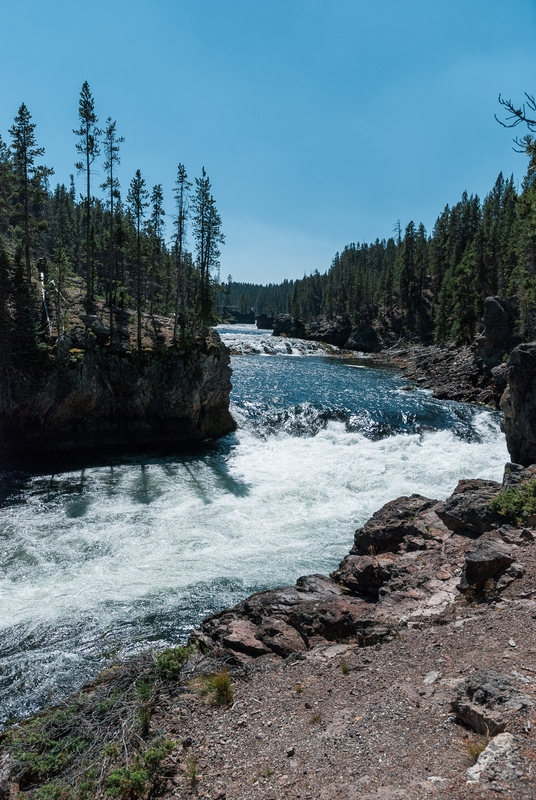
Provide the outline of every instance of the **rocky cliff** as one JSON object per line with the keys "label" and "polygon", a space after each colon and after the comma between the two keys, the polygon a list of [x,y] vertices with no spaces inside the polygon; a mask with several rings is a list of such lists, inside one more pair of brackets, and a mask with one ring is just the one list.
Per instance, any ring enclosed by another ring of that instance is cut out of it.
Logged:
{"label": "rocky cliff", "polygon": [[162,445],[174,446],[224,435],[236,427],[229,411],[230,379],[231,375],[229,351],[214,331],[191,341],[187,347],[148,347],[140,354],[132,350],[104,347],[90,331],[78,347],[70,347],[62,359],[49,360],[38,372],[12,374],[4,381],[0,390],[0,452],[4,459],[28,456],[37,459],[56,454],[106,450],[123,451]]}
{"label": "rocky cliff", "polygon": [[507,386],[501,398],[500,406],[505,415],[502,426],[506,436],[508,449],[513,460],[526,466],[536,461],[536,342],[521,344],[512,351],[506,365],[506,376]]}

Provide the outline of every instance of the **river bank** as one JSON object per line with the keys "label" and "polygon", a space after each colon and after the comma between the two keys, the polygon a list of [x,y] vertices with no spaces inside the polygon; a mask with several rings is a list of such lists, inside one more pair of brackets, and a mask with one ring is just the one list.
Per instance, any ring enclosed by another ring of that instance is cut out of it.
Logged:
{"label": "river bank", "polygon": [[[65,704],[7,732],[1,742],[2,797],[81,797],[80,775],[85,775],[89,796],[189,798],[193,797],[274,800],[278,797],[359,800],[418,800],[425,797],[486,798],[498,792],[515,800],[532,799],[534,762],[533,717],[536,694],[535,640],[536,626],[536,528],[515,526],[488,505],[504,488],[489,481],[463,481],[451,497],[440,503],[417,497],[390,502],[356,532],[354,549],[330,578],[316,575],[300,579],[295,587],[255,595],[235,608],[216,615],[191,636],[192,650],[169,650],[159,656],[149,654],[109,670]],[[505,472],[506,483],[514,487],[527,475],[512,467]],[[49,751],[65,752],[65,763],[55,762]],[[38,786],[48,786],[47,794],[38,794]],[[226,676],[221,687],[213,676]]]}
{"label": "river bank", "polygon": [[[354,550],[331,579],[314,576],[299,581],[296,587],[259,594],[209,619],[194,636],[206,652],[192,655],[184,673],[169,675],[155,656],[148,655],[107,672],[93,686],[59,709],[60,719],[46,711],[39,722],[24,723],[10,730],[35,732],[36,724],[46,741],[56,743],[61,753],[67,747],[63,737],[85,738],[77,734],[92,719],[100,732],[104,723],[108,734],[92,739],[91,753],[101,781],[92,784],[89,796],[98,797],[113,789],[112,782],[124,780],[115,793],[122,797],[147,797],[159,792],[168,797],[189,797],[193,792],[208,797],[329,797],[354,798],[366,789],[370,797],[419,797],[441,781],[427,782],[420,761],[406,767],[415,782],[408,787],[395,764],[386,779],[386,760],[394,748],[407,753],[407,760],[415,746],[430,754],[428,765],[438,767],[426,742],[436,723],[434,714],[423,715],[418,705],[410,724],[422,727],[409,749],[404,743],[407,732],[404,720],[392,737],[393,717],[386,716],[383,728],[381,701],[387,702],[389,685],[395,698],[401,689],[391,677],[419,667],[398,643],[410,642],[410,648],[425,661],[426,630],[441,631],[439,648],[454,644],[453,638],[443,641],[443,633],[455,635],[467,624],[455,625],[460,619],[476,615],[483,625],[476,628],[475,646],[491,654],[481,657],[482,666],[499,665],[506,652],[485,645],[488,608],[492,615],[519,603],[531,613],[533,577],[530,531],[522,538],[513,526],[500,532],[496,518],[489,519],[484,507],[501,486],[486,481],[453,495],[455,505],[461,498],[469,501],[466,511],[476,508],[476,517],[483,516],[482,528],[463,533],[449,528],[449,514],[440,516],[435,501],[424,501],[424,505],[390,504],[359,530],[367,530],[366,547]],[[311,472],[317,460],[322,468],[306,501],[314,509],[315,498],[326,508],[325,488],[344,479],[326,476],[326,457],[344,460],[344,474],[353,476],[348,495],[370,504],[368,514],[380,506],[353,484],[361,473],[369,482],[376,467],[370,457],[377,449],[384,471],[394,453],[400,452],[401,460],[392,461],[396,471],[387,472],[390,494],[411,493],[411,475],[404,476],[405,486],[398,481],[407,462],[413,472],[420,464],[429,481],[433,454],[444,462],[447,446],[452,447],[452,475],[460,469],[460,454],[465,453],[475,469],[475,434],[489,461],[489,434],[484,426],[474,426],[477,417],[491,413],[432,400],[427,392],[403,392],[403,382],[393,373],[386,383],[382,372],[343,360],[286,358],[281,361],[292,380],[292,391],[284,387],[274,369],[278,362],[269,356],[244,356],[235,377],[241,396],[239,419],[263,425],[246,443],[255,470],[229,469],[233,482],[233,539],[236,543],[236,521],[242,512],[261,523],[248,528],[248,536],[261,535],[262,516],[242,503],[256,494],[247,478],[260,471],[259,479],[267,492],[277,474],[282,479],[272,487],[280,510],[273,513],[276,532],[285,493],[292,486],[297,504],[305,486],[295,485],[297,475]],[[497,597],[472,598],[457,589],[466,558],[479,534],[487,541],[510,548],[510,562],[501,564],[499,570],[521,563],[522,568],[505,577]],[[38,786],[63,781],[63,786],[45,789],[63,798],[84,796],[66,788],[72,770],[81,771],[84,747],[69,762],[68,768],[25,778],[7,759],[14,751],[4,737],[4,769],[30,797],[36,796]],[[212,680],[201,675],[213,674],[226,666],[233,675],[235,697],[248,709],[244,718],[235,716],[240,704],[216,709],[201,696]],[[354,384],[368,414],[346,412],[346,423],[336,417],[348,404],[347,395],[326,411],[319,369],[323,369],[331,389],[340,385],[341,392]],[[447,776],[434,772],[431,777],[444,779],[446,796],[455,798],[468,765],[465,746],[460,758],[450,753],[444,763],[450,770]],[[352,741],[354,730],[344,722],[353,711],[367,723],[363,740]],[[338,682],[355,672],[365,679],[363,684],[353,685],[341,702],[332,695],[346,686]],[[301,524],[310,527],[305,518],[301,521],[297,505],[282,532],[285,539]],[[452,740],[461,745],[466,739],[479,745],[482,737],[450,722],[459,737]],[[144,473],[144,493],[149,502],[154,502],[159,488]],[[520,628],[511,628],[516,647],[523,630],[530,630],[531,621],[518,614]],[[447,414],[443,423],[450,432],[429,429],[433,414]],[[325,546],[327,529],[333,534],[333,519],[320,520],[319,535]],[[226,524],[219,505],[214,510],[215,529],[224,534]],[[417,671],[411,681],[421,704],[424,679]],[[144,772],[136,793],[126,783],[137,769]],[[393,532],[387,544],[371,537],[370,530]],[[270,571],[281,556],[276,548],[262,569]],[[282,469],[295,449],[304,455],[302,468],[291,458],[287,468]],[[269,700],[263,715],[251,713],[251,709],[263,703],[265,697]],[[282,702],[290,691],[290,698],[304,699],[303,707]],[[299,667],[299,690],[287,677]],[[297,402],[303,389],[312,404],[308,408]],[[379,764],[371,773],[365,769],[373,753]],[[389,681],[375,671],[377,662],[384,665]],[[385,756],[379,750],[383,739],[392,745]],[[326,507],[345,505],[337,494]],[[300,731],[300,741],[286,745],[286,738],[297,738],[293,732]],[[266,406],[267,400],[276,394],[279,406]],[[127,571],[131,555],[123,560],[120,575]],[[396,720],[402,709],[387,704]],[[408,405],[417,403],[415,419],[408,412]],[[247,552],[239,550],[242,567],[247,563]],[[266,440],[267,446],[260,451],[252,443]],[[353,773],[345,772],[350,750]],[[444,678],[450,682],[457,676],[445,669]],[[436,475],[438,487],[446,480],[443,472]],[[301,756],[294,758],[302,739],[305,745]],[[269,454],[275,471],[265,471]],[[450,659],[460,659],[460,649],[453,649]],[[381,427],[370,428],[377,412]],[[446,704],[443,687],[439,694],[440,706]],[[69,722],[65,726],[62,708],[68,710]],[[221,562],[223,541],[220,534],[218,549]],[[232,755],[222,758],[227,742]],[[122,730],[125,745],[114,738]],[[314,687],[309,700],[300,697]],[[323,663],[338,665],[322,671]],[[435,731],[436,739],[441,742],[442,731]],[[27,747],[17,739],[19,752]],[[341,450],[332,447],[340,438]],[[525,776],[525,767],[515,768]],[[457,687],[440,684],[450,691]],[[300,723],[295,710],[304,716]],[[309,433],[304,437],[304,421]],[[283,585],[270,580],[267,585]],[[445,491],[443,505],[449,502]],[[304,368],[309,367],[306,383]],[[323,705],[317,712],[314,703]]]}

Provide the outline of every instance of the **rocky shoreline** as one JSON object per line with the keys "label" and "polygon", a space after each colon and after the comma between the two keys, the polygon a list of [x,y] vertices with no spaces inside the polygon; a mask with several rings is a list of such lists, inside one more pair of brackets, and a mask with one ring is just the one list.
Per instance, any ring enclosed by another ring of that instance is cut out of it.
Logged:
{"label": "rocky shoreline", "polygon": [[[535,478],[536,468],[508,464],[503,481],[463,480],[448,499],[441,502],[415,495],[390,501],[356,532],[354,546],[331,576],[312,575],[299,578],[296,585],[255,594],[236,606],[209,617],[190,637],[190,649],[173,649],[160,656],[150,654],[110,670],[62,707],[8,730],[0,739],[0,798],[148,797],[276,800],[280,797],[328,800],[419,800],[424,797],[485,798],[499,793],[514,800],[532,799],[536,756],[533,733],[536,692],[536,518],[517,523],[493,500]],[[86,796],[68,788],[73,766],[37,773],[28,760],[38,726],[52,726],[54,734],[40,735],[41,748],[67,746],[65,736],[87,737],[95,719],[108,719],[115,708],[114,722],[99,723],[93,769],[102,777]],[[137,794],[129,789],[110,790],[116,777],[161,747],[156,769],[146,770]],[[206,689],[217,676],[224,676],[229,685],[223,701]],[[57,713],[73,715],[68,726],[57,727]]]}
{"label": "rocky shoreline", "polygon": [[[536,476],[534,449],[519,450],[518,441],[532,442],[533,344],[516,347],[500,371],[508,385],[502,396],[510,452],[521,452],[523,465],[506,464],[503,482],[463,479],[445,502],[414,495],[390,501],[356,532],[352,549],[331,575],[301,576],[294,586],[264,591],[206,619],[190,636],[189,644],[115,666],[60,707],[9,728],[0,739],[0,799],[77,800],[115,796],[130,799],[205,797],[214,800],[359,800],[415,800],[437,796],[454,800],[495,797],[497,793],[515,800],[533,800],[536,765],[535,726],[536,684],[536,506],[519,504],[523,492],[531,493]],[[458,375],[457,398],[481,402],[476,394],[467,397],[460,376],[482,397],[486,389],[461,370],[474,356],[471,352],[425,351],[389,353],[421,385],[441,393]],[[452,365],[445,379],[445,361]]]}

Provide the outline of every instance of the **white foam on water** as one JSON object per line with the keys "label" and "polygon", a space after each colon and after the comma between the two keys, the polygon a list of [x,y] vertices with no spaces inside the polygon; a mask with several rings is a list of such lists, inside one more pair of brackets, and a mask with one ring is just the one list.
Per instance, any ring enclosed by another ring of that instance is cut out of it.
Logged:
{"label": "white foam on water", "polygon": [[230,348],[232,355],[301,356],[316,356],[324,354],[332,354],[340,352],[339,348],[334,346],[315,341],[309,341],[288,337],[273,336],[267,330],[259,330],[253,325],[242,324],[230,326],[221,325],[217,327],[221,340]]}
{"label": "white foam on water", "polygon": [[34,478],[26,492],[25,502],[3,510],[0,522],[0,545],[4,569],[0,581],[0,630],[16,625],[62,624],[62,619],[90,614],[98,616],[103,629],[119,614],[123,618],[130,605],[186,602],[198,584],[223,579],[242,581],[245,587],[279,585],[293,582],[301,573],[331,571],[351,547],[354,530],[386,501],[414,491],[440,500],[450,494],[461,477],[479,477],[500,480],[508,454],[496,418],[484,410],[474,420],[482,441],[467,442],[448,431],[392,436],[376,441],[346,430],[342,423],[332,422],[314,437],[300,438],[281,433],[261,439],[244,427],[231,438],[232,446],[226,455],[141,466],[134,465],[86,470],[81,492],[77,492],[80,474],[61,475],[53,487],[46,487],[43,478]]}

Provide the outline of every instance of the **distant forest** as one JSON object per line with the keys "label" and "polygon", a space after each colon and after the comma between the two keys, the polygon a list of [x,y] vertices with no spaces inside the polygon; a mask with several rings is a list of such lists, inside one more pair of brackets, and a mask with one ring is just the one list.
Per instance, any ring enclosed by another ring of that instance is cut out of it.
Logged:
{"label": "distant forest", "polygon": [[[110,116],[100,128],[94,101],[87,81],[80,92],[77,129],[73,130],[73,154],[79,154],[74,167],[83,180],[83,192],[77,196],[74,179],[50,188],[54,171],[43,163],[45,149],[38,143],[36,126],[26,105],[22,103],[9,131],[10,142],[0,141],[0,330],[3,362],[20,351],[24,340],[27,346],[61,337],[65,328],[64,295],[72,280],[82,279],[87,311],[98,301],[108,307],[111,342],[113,338],[113,309],[136,309],[139,346],[141,350],[141,314],[159,314],[174,318],[173,342],[177,342],[186,330],[199,331],[214,323],[214,284],[218,285],[220,246],[224,241],[220,218],[205,169],[192,185],[183,164],[178,164],[172,206],[172,241],[165,242],[165,213],[162,184],[148,187],[138,169],[124,194],[119,183],[118,168],[124,139]],[[187,231],[194,245],[193,254],[187,247]],[[102,179],[96,181],[97,169]]]}
{"label": "distant forest", "polygon": [[[506,111],[505,128],[526,125],[531,133],[515,140],[517,150],[528,156],[528,168],[519,193],[512,179],[500,175],[484,200],[464,192],[459,202],[441,211],[430,236],[422,224],[409,223],[404,230],[398,225],[390,239],[347,245],[324,274],[317,272],[302,279],[264,286],[219,279],[220,247],[224,241],[221,221],[205,169],[192,184],[182,163],[177,166],[173,197],[171,234],[167,242],[162,184],[149,188],[138,169],[124,193],[117,177],[123,139],[110,116],[100,128],[93,97],[86,81],[80,92],[77,129],[73,130],[73,151],[79,154],[74,168],[83,179],[83,192],[77,195],[73,174],[68,185],[51,186],[53,170],[44,164],[44,148],[38,143],[35,124],[26,105],[22,103],[9,131],[10,142],[0,141],[0,333],[3,343],[0,360],[4,362],[22,349],[58,342],[66,330],[65,294],[71,281],[83,285],[86,309],[106,308],[113,345],[114,312],[127,308],[135,310],[137,319],[137,347],[141,350],[142,315],[160,315],[173,318],[172,344],[231,315],[233,311],[272,314],[288,313],[306,323],[315,318],[342,319],[356,326],[376,325],[397,336],[462,344],[471,340],[477,331],[484,298],[491,294],[516,295],[520,302],[520,335],[534,337],[536,224],[536,121],[509,101],[500,100]],[[536,114],[536,100],[527,94],[526,106]],[[187,247],[187,237],[193,244],[193,253]],[[102,181],[95,179],[98,166]]]}
{"label": "distant forest", "polygon": [[[336,254],[326,274],[315,273],[298,280],[264,286],[232,282],[227,287],[228,304],[243,312],[252,308],[258,313],[273,315],[287,313],[307,323],[319,315],[329,320],[340,317],[357,326],[378,323],[402,336],[413,335],[421,339],[442,343],[448,340],[460,344],[471,341],[477,331],[485,297],[490,295],[517,296],[520,302],[520,334],[524,337],[534,337],[534,310],[536,298],[535,262],[536,248],[536,141],[531,133],[515,140],[516,149],[529,157],[528,168],[519,194],[512,178],[505,178],[501,173],[483,201],[477,196],[464,193],[458,203],[444,207],[429,236],[422,224],[409,223],[403,231],[398,224],[393,237],[371,243],[352,243]],[[516,108],[511,102],[500,100],[508,115],[503,125],[513,127],[522,122],[536,132],[536,120],[529,119],[524,108]],[[528,110],[536,112],[534,97],[527,96]]]}

